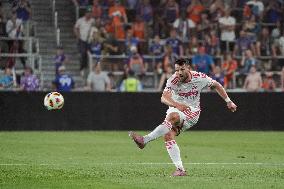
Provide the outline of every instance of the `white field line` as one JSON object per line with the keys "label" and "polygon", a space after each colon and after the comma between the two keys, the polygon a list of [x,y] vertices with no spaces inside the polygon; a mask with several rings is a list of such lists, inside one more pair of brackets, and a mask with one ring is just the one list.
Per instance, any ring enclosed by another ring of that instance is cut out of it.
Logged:
{"label": "white field line", "polygon": [[[172,163],[154,162],[144,162],[130,163],[124,162],[126,163],[120,162],[105,162],[100,163],[91,163],[87,164],[83,163],[82,164],[78,163],[38,163],[40,164],[34,163],[36,164],[30,163],[0,163],[0,166],[51,166],[70,165],[91,165],[89,166],[96,165],[172,165]],[[284,166],[284,163],[274,163],[256,162],[194,162],[190,163],[184,163],[182,164],[189,165],[250,165],[269,166]]]}

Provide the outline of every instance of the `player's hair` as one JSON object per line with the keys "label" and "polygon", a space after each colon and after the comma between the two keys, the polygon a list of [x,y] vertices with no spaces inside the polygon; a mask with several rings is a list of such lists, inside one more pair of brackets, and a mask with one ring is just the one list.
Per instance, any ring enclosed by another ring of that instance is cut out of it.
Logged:
{"label": "player's hair", "polygon": [[175,63],[176,64],[180,65],[181,66],[185,65],[192,66],[190,59],[186,58],[180,58],[176,60]]}

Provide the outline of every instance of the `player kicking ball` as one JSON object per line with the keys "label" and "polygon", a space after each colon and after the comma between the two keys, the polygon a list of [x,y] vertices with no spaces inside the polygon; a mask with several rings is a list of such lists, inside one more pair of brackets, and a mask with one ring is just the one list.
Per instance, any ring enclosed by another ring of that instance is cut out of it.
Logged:
{"label": "player kicking ball", "polygon": [[146,146],[146,144],[164,135],[164,137],[166,148],[171,159],[176,167],[176,171],[171,175],[176,176],[186,176],[187,174],[183,166],[180,154],[180,150],[174,138],[179,135],[181,131],[185,131],[197,123],[200,113],[200,94],[203,89],[209,87],[217,91],[217,92],[225,101],[229,110],[235,113],[237,106],[229,98],[225,90],[220,83],[212,79],[205,74],[193,71],[191,71],[191,62],[187,59],[179,59],[175,61],[175,72],[167,81],[167,83],[161,98],[161,102],[169,106],[166,117],[163,123],[158,126],[150,133],[144,136],[139,135],[134,132],[130,131],[129,135],[141,150]]}

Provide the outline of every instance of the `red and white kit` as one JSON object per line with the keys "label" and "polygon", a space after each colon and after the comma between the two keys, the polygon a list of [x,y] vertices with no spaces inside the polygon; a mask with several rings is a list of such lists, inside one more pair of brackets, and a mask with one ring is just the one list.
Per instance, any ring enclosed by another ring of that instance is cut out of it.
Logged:
{"label": "red and white kit", "polygon": [[178,108],[170,107],[167,111],[167,115],[168,115],[173,112],[177,112],[179,114],[180,118],[180,123],[183,123],[182,131],[188,129],[197,123],[200,113],[200,94],[203,88],[211,87],[214,82],[214,80],[203,73],[192,71],[190,71],[191,77],[192,75],[191,80],[185,83],[180,81],[177,75],[173,74],[167,81],[166,87],[165,87],[164,91],[170,91],[172,94],[172,98],[177,102],[187,105],[190,109],[191,110],[188,109],[182,112],[177,109]]}

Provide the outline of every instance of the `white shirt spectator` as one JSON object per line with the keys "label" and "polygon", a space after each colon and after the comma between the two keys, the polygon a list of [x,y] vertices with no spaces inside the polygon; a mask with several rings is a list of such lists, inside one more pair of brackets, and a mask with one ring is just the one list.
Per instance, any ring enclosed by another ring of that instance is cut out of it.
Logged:
{"label": "white shirt spectator", "polygon": [[183,33],[181,33],[182,35],[182,39],[187,39],[188,33],[188,29],[191,29],[196,27],[196,24],[190,19],[186,19],[186,21],[181,20],[183,19],[178,18],[178,20],[177,18],[173,24],[173,27],[177,29],[181,32]]}
{"label": "white shirt spectator", "polygon": [[284,56],[284,36],[282,35],[279,39],[279,45],[280,51],[282,56]]}
{"label": "white shirt spectator", "polygon": [[16,19],[16,20],[15,24],[11,19],[9,20],[8,21],[6,25],[6,31],[8,35],[8,37],[15,39],[14,38],[22,37],[23,32],[23,28],[22,21],[21,19]]}
{"label": "white shirt spectator", "polygon": [[83,41],[87,41],[89,36],[92,25],[95,23],[95,20],[92,18],[88,20],[84,17],[82,17],[78,19],[75,25],[76,26],[74,27],[79,29],[80,37],[80,39]]}
{"label": "white shirt spectator", "polygon": [[90,72],[90,73],[87,79],[87,82],[90,83],[93,91],[100,91],[98,92],[106,91],[107,89],[107,85],[111,84],[110,83],[110,80],[106,72],[94,73],[96,72]]}
{"label": "white shirt spectator", "polygon": [[[221,36],[221,40],[224,41],[229,41],[231,42],[235,40],[236,36],[235,37],[235,32],[234,30],[232,31],[224,29],[223,31],[222,29]],[[228,17],[222,17],[219,19],[219,23],[225,26],[235,26],[236,22],[235,18],[230,16]]]}

